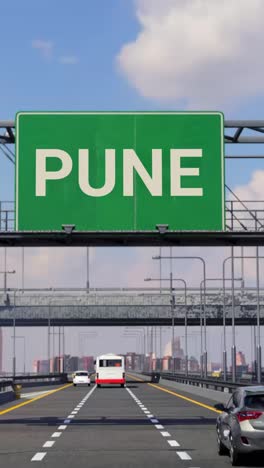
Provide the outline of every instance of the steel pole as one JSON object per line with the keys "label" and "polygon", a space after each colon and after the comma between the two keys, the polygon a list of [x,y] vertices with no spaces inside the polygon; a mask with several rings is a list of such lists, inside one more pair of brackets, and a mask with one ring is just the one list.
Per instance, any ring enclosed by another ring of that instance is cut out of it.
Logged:
{"label": "steel pole", "polygon": [[236,383],[236,347],[235,326],[235,307],[234,286],[234,248],[232,245],[231,250],[231,270],[232,300],[232,349],[231,353],[232,359],[232,381]]}
{"label": "steel pole", "polygon": [[58,346],[59,362],[59,372],[61,372],[61,328],[59,325],[58,330]]}
{"label": "steel pole", "polygon": [[174,351],[174,343],[175,339],[174,332],[175,319],[174,314],[174,305],[175,299],[173,293],[173,284],[172,271],[170,274],[170,288],[171,302],[171,306],[172,324],[172,346],[171,344],[172,352],[172,367],[173,375],[175,372]]}
{"label": "steel pole", "polygon": [[227,357],[226,338],[226,323],[225,304],[225,260],[223,263],[223,347],[224,345],[223,354],[223,375],[225,382],[227,379]]}
{"label": "steel pole", "polygon": [[50,372],[50,302],[49,300],[48,313],[48,358],[49,374]]}
{"label": "steel pole", "polygon": [[187,286],[185,280],[184,282],[184,291],[185,315],[185,371],[186,377],[188,374],[188,343],[187,330],[188,326],[187,317]]}
{"label": "steel pole", "polygon": [[89,247],[87,247],[86,250],[86,286],[87,292],[89,292],[90,286],[90,277],[89,279],[90,273],[90,256]]}
{"label": "steel pole", "polygon": [[4,251],[4,292],[6,295],[7,287],[7,249],[5,246]]}
{"label": "steel pole", "polygon": [[24,285],[25,269],[25,262],[24,247],[22,247],[22,290],[24,293]]}
{"label": "steel pole", "polygon": [[242,245],[241,250],[241,279],[242,277],[241,286],[241,291],[243,295],[244,292],[244,288],[245,284],[244,277],[244,248]]}
{"label": "steel pole", "polygon": [[204,287],[204,291],[203,298],[204,296],[203,305],[204,326],[204,373],[205,379],[207,376],[207,355],[208,357],[207,348],[207,328],[206,309],[206,268],[204,259],[201,258],[201,259],[203,266]]}
{"label": "steel pole", "polygon": [[203,327],[202,308],[202,297],[201,284],[200,287],[200,375],[202,379],[204,374],[203,369]]}
{"label": "steel pole", "polygon": [[62,351],[63,349],[62,358],[62,370],[64,374],[65,370],[65,328],[63,325],[62,329],[62,333],[63,331],[62,336]]}
{"label": "steel pole", "polygon": [[160,371],[162,371],[162,328],[161,325],[159,330],[160,332],[160,344],[159,342],[160,348],[160,353],[159,351],[160,359]]}
{"label": "steel pole", "polygon": [[257,383],[261,383],[262,376],[261,351],[260,329],[260,308],[259,287],[259,249],[257,245],[256,250],[256,271],[257,301],[257,357]]}
{"label": "steel pole", "polygon": [[159,266],[159,270],[160,286],[160,295],[162,292],[162,247],[160,247],[159,250],[159,255],[160,259]]}
{"label": "steel pole", "polygon": [[15,301],[16,295],[16,291],[14,291],[14,298],[13,315],[13,377],[17,376],[16,375],[16,316],[15,305],[16,299]]}
{"label": "steel pole", "polygon": [[24,376],[26,372],[26,348],[25,337],[23,337],[24,339]]}

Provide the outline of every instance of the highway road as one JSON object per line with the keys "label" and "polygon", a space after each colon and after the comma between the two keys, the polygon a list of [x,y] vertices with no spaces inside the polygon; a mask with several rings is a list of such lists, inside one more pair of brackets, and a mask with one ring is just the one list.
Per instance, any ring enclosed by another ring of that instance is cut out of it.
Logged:
{"label": "highway road", "polygon": [[[215,422],[217,415],[212,401],[183,392],[178,393],[172,389],[163,385],[147,384],[136,380],[129,382],[126,388],[112,387],[73,387],[71,383],[57,388],[26,390],[28,397],[0,406],[0,467],[25,468],[35,464],[52,468],[85,467],[139,467],[148,466],[154,467],[219,468],[231,466],[228,456],[218,457],[215,434]],[[244,460],[244,466],[257,467],[264,466],[263,460],[251,457]]]}

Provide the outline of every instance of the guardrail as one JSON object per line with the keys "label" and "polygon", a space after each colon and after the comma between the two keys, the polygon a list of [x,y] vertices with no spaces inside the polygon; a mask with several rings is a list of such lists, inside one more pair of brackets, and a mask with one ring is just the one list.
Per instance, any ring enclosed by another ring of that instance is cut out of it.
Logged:
{"label": "guardrail", "polygon": [[11,380],[0,380],[0,392],[2,392],[6,390],[6,388],[11,387],[13,385],[13,381]]}
{"label": "guardrail", "polygon": [[159,374],[161,378],[185,384],[203,387],[220,391],[232,393],[231,392],[235,389],[242,386],[250,386],[257,385],[256,382],[250,381],[247,379],[241,379],[236,383],[229,381],[225,381],[219,378],[215,377],[207,378],[203,378],[196,376],[188,375],[188,376],[181,374],[175,374],[163,372],[142,372],[143,376],[144,375],[150,376],[152,378],[154,374]]}

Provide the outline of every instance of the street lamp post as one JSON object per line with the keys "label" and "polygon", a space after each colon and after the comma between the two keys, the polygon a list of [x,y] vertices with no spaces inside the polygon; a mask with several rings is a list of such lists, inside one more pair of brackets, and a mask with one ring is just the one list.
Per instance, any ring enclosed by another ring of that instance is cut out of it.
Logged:
{"label": "street lamp post", "polygon": [[143,332],[143,349],[144,357],[146,354],[146,332],[144,327],[139,327],[135,328],[131,327],[126,327],[125,330],[125,332],[129,332],[130,331],[135,332],[139,332],[139,333]]}
{"label": "street lamp post", "polygon": [[[223,360],[223,366],[224,376],[224,380],[226,380],[226,366],[227,368],[226,361],[226,357],[225,344],[224,343],[224,345]],[[206,278],[207,282],[210,281],[222,281],[222,278]],[[200,284],[200,297],[202,297],[202,289],[203,279]],[[234,281],[241,281],[244,279],[240,278],[234,278]],[[225,278],[226,282],[228,280],[232,280],[232,278]],[[225,343],[225,334],[224,335],[224,342]],[[223,291],[223,297],[224,295],[224,289]],[[223,303],[224,305],[224,301],[223,299]],[[223,315],[224,317],[224,313],[223,311]],[[206,337],[205,335],[205,339],[206,341]],[[206,316],[205,319],[206,321]],[[225,322],[224,323],[225,325]],[[206,328],[205,329],[206,331]]]}
{"label": "street lamp post", "polygon": [[184,286],[184,293],[185,315],[185,368],[186,376],[188,373],[188,353],[187,330],[187,284],[185,280],[181,278],[174,278],[172,277],[172,273],[170,273],[170,278],[145,278],[144,282],[145,281],[170,281],[170,289],[171,305],[172,327],[172,350],[173,368],[173,372],[175,371],[174,366],[174,337],[175,315],[175,296],[173,293],[174,290],[173,285],[173,281],[175,281],[182,282]]}
{"label": "street lamp post", "polygon": [[[257,377],[258,383],[261,383],[261,354],[260,331],[260,318],[259,295],[259,271],[258,260],[264,258],[263,256],[256,255],[258,256],[243,256],[244,259],[257,259]],[[236,379],[236,358],[235,325],[235,309],[234,292],[234,288],[233,279],[232,284],[232,378],[235,383]],[[223,262],[223,317],[224,339],[224,353],[226,349],[226,335],[225,312],[225,266],[227,261],[231,259],[232,260],[231,269],[231,273],[232,279],[234,276],[234,259],[241,259],[241,256],[234,256],[232,251],[231,256],[227,257]]]}
{"label": "street lamp post", "polygon": [[90,254],[89,247],[87,247],[86,250],[86,285],[87,293],[89,292],[90,286],[90,277],[89,279],[90,273]]}
{"label": "street lamp post", "polygon": [[[203,313],[204,319],[205,322],[206,312],[206,293],[205,295],[206,287],[206,265],[205,261],[202,257],[198,256],[162,256],[164,257],[158,256],[153,256],[155,257],[151,257],[155,260],[167,259],[171,260],[173,259],[184,260],[198,260],[202,263],[203,269],[204,291],[204,298],[203,305],[201,305],[203,309]],[[202,314],[200,315],[201,337],[201,355],[200,359],[201,363],[201,377],[206,376],[207,376],[207,351],[206,342],[204,345],[204,350],[203,352],[203,347],[202,324]],[[206,322],[205,324],[205,337],[206,335]]]}
{"label": "street lamp post", "polygon": [[14,294],[13,313],[13,377],[15,377],[16,373],[16,315],[15,311],[16,303],[16,296],[17,290],[14,290]]}
{"label": "street lamp post", "polygon": [[15,341],[17,339],[23,339],[23,359],[24,357],[23,364],[23,372],[25,375],[26,361],[26,349],[25,340],[25,336],[19,336],[17,335],[12,337],[14,340]]}

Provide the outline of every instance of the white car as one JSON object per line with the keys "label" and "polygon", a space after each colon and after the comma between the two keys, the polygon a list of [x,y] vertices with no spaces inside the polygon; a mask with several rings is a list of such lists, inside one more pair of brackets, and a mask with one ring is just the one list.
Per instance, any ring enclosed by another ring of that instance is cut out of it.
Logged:
{"label": "white car", "polygon": [[90,379],[89,374],[87,371],[79,370],[81,371],[76,371],[73,375],[73,385],[75,386],[81,384],[88,385],[89,387],[91,383]]}

